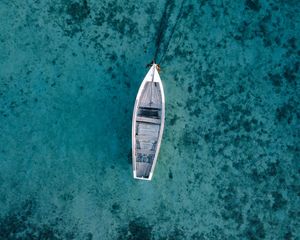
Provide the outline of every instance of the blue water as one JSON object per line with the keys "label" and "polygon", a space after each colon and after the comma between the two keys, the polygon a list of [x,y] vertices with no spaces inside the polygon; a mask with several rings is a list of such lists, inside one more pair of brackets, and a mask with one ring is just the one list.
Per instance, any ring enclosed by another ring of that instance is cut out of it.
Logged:
{"label": "blue water", "polygon": [[[52,1],[30,0],[1,0],[0,8],[0,239],[169,239],[299,239],[300,151],[299,67],[300,63],[300,5],[298,0],[192,1],[134,1],[56,0]],[[131,119],[136,93],[147,70],[144,66],[151,61],[156,52],[162,69],[161,74],[166,94],[166,124],[161,150],[153,179],[150,183],[132,179],[131,153]]]}

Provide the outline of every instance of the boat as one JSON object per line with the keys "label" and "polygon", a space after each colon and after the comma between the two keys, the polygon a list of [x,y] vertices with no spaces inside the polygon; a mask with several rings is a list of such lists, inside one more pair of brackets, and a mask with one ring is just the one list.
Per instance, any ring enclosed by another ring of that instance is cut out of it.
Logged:
{"label": "boat", "polygon": [[132,127],[132,152],[133,176],[135,179],[148,180],[152,179],[161,144],[164,127],[165,117],[165,99],[163,87],[161,79],[159,75],[159,66],[160,65],[153,63],[141,84],[136,98],[133,112]]}

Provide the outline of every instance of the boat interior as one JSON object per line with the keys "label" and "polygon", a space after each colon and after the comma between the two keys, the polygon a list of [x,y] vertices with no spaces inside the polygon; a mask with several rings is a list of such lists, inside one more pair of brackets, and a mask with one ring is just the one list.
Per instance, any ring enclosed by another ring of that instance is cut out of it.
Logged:
{"label": "boat interior", "polygon": [[157,143],[159,136],[161,124],[161,109],[162,105],[161,98],[161,91],[158,82],[147,82],[143,90],[138,107],[137,115],[136,120],[136,176],[140,178],[149,178],[152,166],[155,156],[157,147]]}

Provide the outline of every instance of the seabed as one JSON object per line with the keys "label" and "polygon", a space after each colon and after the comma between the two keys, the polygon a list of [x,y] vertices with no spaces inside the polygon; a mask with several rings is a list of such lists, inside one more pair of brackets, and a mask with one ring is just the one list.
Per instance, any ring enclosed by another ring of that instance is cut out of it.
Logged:
{"label": "seabed", "polygon": [[[299,239],[299,161],[300,157],[299,108],[299,39],[300,1],[251,0],[239,1],[161,1],[106,1],[84,0],[25,1],[5,0],[0,2],[0,208],[0,239],[128,239],[132,240],[173,239]],[[166,96],[166,124],[161,148],[153,179],[149,182],[135,180],[132,176],[131,153],[131,120],[136,93],[159,43],[158,57],[161,61],[161,74]]]}

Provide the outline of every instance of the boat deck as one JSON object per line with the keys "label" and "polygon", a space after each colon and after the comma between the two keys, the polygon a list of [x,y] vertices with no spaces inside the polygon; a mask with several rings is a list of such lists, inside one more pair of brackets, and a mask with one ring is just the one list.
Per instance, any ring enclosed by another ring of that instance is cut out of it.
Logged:
{"label": "boat deck", "polygon": [[136,173],[137,177],[142,177],[146,178],[149,177],[156,151],[157,145],[157,141],[159,137],[160,128],[161,120],[161,108],[162,104],[161,99],[161,94],[159,84],[155,82],[147,82],[143,90],[141,97],[136,119],[137,124],[136,125]]}
{"label": "boat deck", "polygon": [[161,99],[161,94],[160,90],[159,83],[155,82],[147,82],[145,85],[145,86],[141,95],[141,97],[139,107],[152,108],[158,108],[160,109],[162,104]]}

